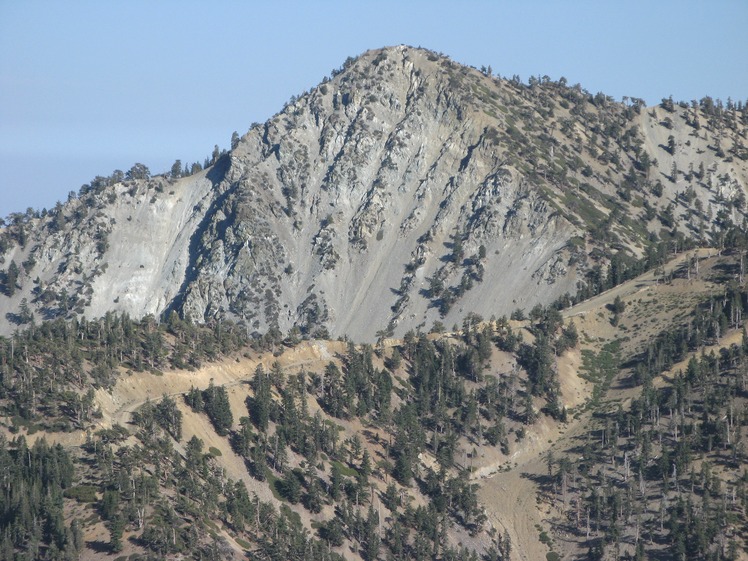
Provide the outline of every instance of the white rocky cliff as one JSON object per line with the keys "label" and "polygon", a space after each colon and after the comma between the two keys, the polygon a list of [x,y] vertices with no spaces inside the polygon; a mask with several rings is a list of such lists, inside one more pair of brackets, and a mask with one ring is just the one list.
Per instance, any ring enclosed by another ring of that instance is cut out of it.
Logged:
{"label": "white rocky cliff", "polygon": [[[643,255],[651,232],[658,233],[671,215],[686,237],[705,236],[706,209],[729,208],[731,221],[741,223],[747,171],[739,152],[746,123],[736,122],[737,133],[692,129],[693,114],[709,120],[700,108],[647,109],[635,104],[620,104],[556,84],[523,85],[496,79],[425,50],[397,47],[365,53],[323,84],[298,98],[265,124],[253,128],[210,169],[176,181],[160,177],[116,183],[37,218],[20,217],[3,231],[4,271],[14,262],[19,269],[17,283],[0,298],[3,333],[35,318],[83,314],[91,318],[115,310],[139,317],[173,310],[198,322],[228,317],[261,334],[273,326],[285,333],[295,327],[308,336],[325,332],[370,342],[383,333],[461,322],[469,312],[499,316],[575,292],[586,271],[607,264],[614,250],[634,257]],[[712,148],[715,134],[724,134],[719,157]],[[676,146],[668,145],[668,134],[677,135]]]}

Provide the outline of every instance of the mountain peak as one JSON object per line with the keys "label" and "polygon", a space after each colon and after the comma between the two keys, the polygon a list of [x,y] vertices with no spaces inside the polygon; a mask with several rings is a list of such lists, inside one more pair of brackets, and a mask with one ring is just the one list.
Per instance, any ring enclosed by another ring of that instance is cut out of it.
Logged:
{"label": "mountain peak", "polygon": [[0,306],[6,318],[5,333],[35,317],[100,316],[113,309],[137,317],[174,311],[201,322],[229,318],[256,332],[297,330],[303,335],[329,334],[370,341],[379,335],[460,323],[470,312],[498,316],[601,289],[612,275],[627,274],[664,249],[719,242],[730,228],[745,221],[746,155],[741,139],[745,136],[745,110],[669,104],[647,110],[638,99],[622,103],[544,78],[527,85],[467,67],[426,49],[395,46],[372,50],[346,62],[332,77],[288,104],[282,112],[246,133],[227,156],[215,155],[211,168],[185,177],[150,177],[142,172],[108,180],[41,218],[21,217],[0,234],[0,252],[7,266]]}

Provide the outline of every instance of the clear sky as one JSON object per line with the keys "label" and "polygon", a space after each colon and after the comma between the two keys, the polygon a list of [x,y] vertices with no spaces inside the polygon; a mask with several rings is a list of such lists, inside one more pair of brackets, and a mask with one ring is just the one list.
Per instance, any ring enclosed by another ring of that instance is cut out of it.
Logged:
{"label": "clear sky", "polygon": [[228,149],[232,132],[245,133],[253,121],[262,122],[281,109],[285,101],[317,84],[348,58],[369,49],[402,43],[430,48],[472,66],[490,65],[500,75],[564,77],[594,93],[601,91],[619,100],[622,96],[640,97],[653,105],[669,95],[687,101],[708,95],[719,99],[748,100],[748,0],[644,0],[388,1],[192,1],[188,0],[68,1],[0,0],[0,217],[28,208],[49,208],[94,177],[143,162],[154,173],[167,171],[175,160],[202,162],[216,144]]}

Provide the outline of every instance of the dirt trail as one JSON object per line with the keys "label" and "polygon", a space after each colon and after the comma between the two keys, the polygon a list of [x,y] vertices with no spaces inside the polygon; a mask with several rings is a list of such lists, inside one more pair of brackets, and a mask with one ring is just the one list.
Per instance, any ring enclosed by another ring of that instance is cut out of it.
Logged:
{"label": "dirt trail", "polygon": [[132,413],[149,400],[159,400],[163,395],[176,396],[186,393],[193,387],[200,389],[206,389],[212,380],[215,385],[229,388],[250,380],[259,364],[268,370],[276,360],[285,370],[305,366],[324,365],[338,353],[345,352],[346,346],[344,342],[330,341],[304,342],[276,357],[269,353],[249,358],[245,357],[234,361],[228,359],[205,365],[197,371],[176,370],[157,375],[147,372],[134,373],[120,378],[111,391],[100,389],[96,391],[96,402],[100,405],[103,415],[100,427],[110,427],[115,424],[125,425],[130,420]]}

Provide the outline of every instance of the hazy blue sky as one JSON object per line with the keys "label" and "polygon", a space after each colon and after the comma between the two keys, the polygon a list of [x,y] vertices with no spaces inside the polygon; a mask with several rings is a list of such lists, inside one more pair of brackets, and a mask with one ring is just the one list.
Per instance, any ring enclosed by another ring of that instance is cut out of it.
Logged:
{"label": "hazy blue sky", "polygon": [[95,176],[128,169],[135,161],[144,163],[155,173],[167,170],[177,157],[184,162],[203,161],[216,144],[227,149],[233,130],[243,134],[253,121],[264,122],[292,96],[312,87],[347,58],[372,48],[403,43],[441,51],[461,63],[490,66],[501,76],[562,76],[594,93],[600,91],[619,99],[624,95],[642,97],[651,105],[672,94],[675,99],[699,99],[704,96],[747,101],[748,91],[748,1],[647,0],[643,1],[388,1],[250,2],[228,1],[68,1],[0,0],[0,217],[30,207],[49,208]]}

